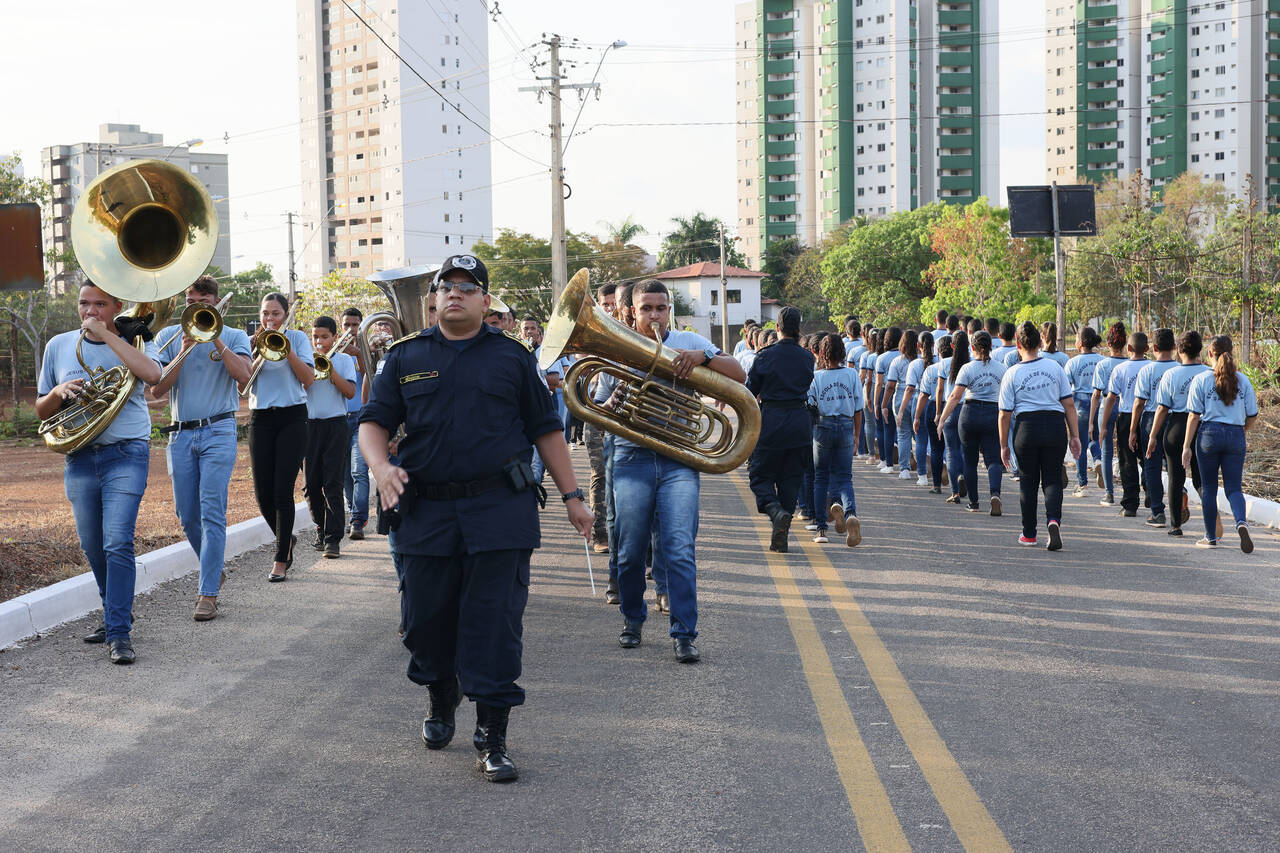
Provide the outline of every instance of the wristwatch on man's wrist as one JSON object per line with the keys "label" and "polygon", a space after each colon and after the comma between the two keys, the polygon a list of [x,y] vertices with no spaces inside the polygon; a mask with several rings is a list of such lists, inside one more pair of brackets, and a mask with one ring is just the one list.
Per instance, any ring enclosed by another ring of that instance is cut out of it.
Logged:
{"label": "wristwatch on man's wrist", "polygon": [[716,357],[718,353],[714,347],[707,347],[702,351],[706,358],[704,365],[707,364]]}
{"label": "wristwatch on man's wrist", "polygon": [[574,499],[579,499],[585,502],[585,496],[581,488],[579,488],[570,492],[561,494],[561,498],[564,503]]}

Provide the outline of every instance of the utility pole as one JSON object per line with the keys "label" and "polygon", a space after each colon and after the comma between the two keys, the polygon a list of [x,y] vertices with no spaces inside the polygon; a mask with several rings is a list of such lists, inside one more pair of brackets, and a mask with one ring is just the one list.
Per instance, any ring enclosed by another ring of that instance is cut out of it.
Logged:
{"label": "utility pole", "polygon": [[727,292],[727,277],[725,268],[726,258],[726,249],[723,223],[718,223],[720,259],[720,299],[722,312],[722,341],[721,348],[727,353],[732,353],[733,349],[729,343],[729,326]]}
{"label": "utility pole", "polygon": [[551,221],[551,262],[552,306],[556,304],[568,280],[567,267],[567,239],[565,219],[565,190],[563,156],[564,152],[561,105],[562,90],[599,90],[599,84],[572,84],[562,83],[560,60],[560,50],[562,39],[559,35],[553,34],[541,42],[549,48],[549,76],[536,78],[540,81],[546,81],[546,85],[519,88],[520,92],[537,92],[540,101],[544,93],[549,94],[551,102],[551,118],[550,131],[552,152],[551,163],[551,188],[552,194]]}
{"label": "utility pole", "polygon": [[293,232],[293,219],[294,215],[291,211],[286,213],[288,228],[288,263],[289,271],[288,294],[291,305],[296,297],[296,277]]}
{"label": "utility pole", "polygon": [[1241,325],[1241,340],[1240,355],[1244,364],[1250,363],[1252,354],[1253,340],[1253,302],[1251,296],[1251,283],[1252,227],[1255,201],[1253,191],[1253,183],[1250,177],[1247,181],[1249,191],[1246,202],[1247,208],[1242,244],[1243,253],[1242,264]]}
{"label": "utility pole", "polygon": [[1058,185],[1054,180],[1051,190],[1051,197],[1053,217],[1055,270],[1056,286],[1056,321],[1058,332],[1058,351],[1065,351],[1066,346],[1065,321],[1065,267],[1066,257],[1061,244],[1058,198]]}

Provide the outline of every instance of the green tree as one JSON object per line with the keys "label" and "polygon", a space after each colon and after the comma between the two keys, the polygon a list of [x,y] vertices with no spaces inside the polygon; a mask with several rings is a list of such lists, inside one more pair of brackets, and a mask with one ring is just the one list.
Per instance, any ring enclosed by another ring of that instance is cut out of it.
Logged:
{"label": "green tree", "polygon": [[[658,271],[664,271],[702,262],[719,262],[720,255],[719,242],[719,232],[723,224],[718,218],[710,217],[701,212],[696,212],[690,218],[676,217],[671,220],[676,227],[664,236],[658,262]],[[726,266],[745,267],[745,260],[730,238],[726,237]]]}
{"label": "green tree", "polygon": [[795,236],[768,241],[763,255],[761,268],[767,277],[761,281],[761,296],[767,298],[781,298],[784,293],[791,268],[798,258],[806,251],[806,247]]}
{"label": "green tree", "polygon": [[633,242],[636,237],[648,233],[645,228],[635,221],[632,215],[628,216],[618,223],[611,223],[604,221],[598,223],[604,226],[608,237],[608,242],[625,245]]}
{"label": "green tree", "polygon": [[[472,250],[486,265],[490,274],[490,289],[510,305],[518,316],[532,316],[543,322],[551,315],[551,247],[549,241],[541,237],[504,228],[499,231],[492,244],[481,241],[473,246]],[[590,267],[597,254],[591,236],[572,234],[567,235],[568,274],[570,278],[581,268]]]}

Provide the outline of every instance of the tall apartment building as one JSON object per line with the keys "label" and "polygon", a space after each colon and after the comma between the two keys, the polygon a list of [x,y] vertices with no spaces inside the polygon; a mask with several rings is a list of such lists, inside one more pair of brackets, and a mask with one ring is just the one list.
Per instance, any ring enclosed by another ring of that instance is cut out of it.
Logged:
{"label": "tall apartment building", "polygon": [[1157,190],[1186,170],[1223,183],[1230,193],[1240,196],[1250,178],[1259,199],[1280,200],[1280,155],[1280,128],[1280,0],[1210,0],[1200,3],[1177,0],[1087,0],[1081,5],[1066,5],[1057,0],[1047,0],[1047,177],[1058,182],[1099,181],[1141,168]]}
{"label": "tall apartment building", "polygon": [[[483,4],[461,0],[357,0],[351,3],[359,17],[338,0],[298,0],[303,245],[299,279],[305,282],[337,269],[361,277],[381,269],[433,262],[492,237],[490,137],[458,113],[458,108],[486,128],[489,123],[487,16]],[[414,71],[429,80],[436,91],[423,84]]]}
{"label": "tall apartment building", "polygon": [[[165,144],[162,134],[143,132],[138,125],[104,124],[99,127],[99,141],[45,147],[41,152],[41,177],[51,185],[54,204],[42,224],[45,251],[64,252],[69,247],[71,212],[84,191],[102,172],[130,160],[163,159],[192,173],[206,188],[215,202],[219,223],[219,239],[211,264],[230,273],[231,263],[229,207],[225,202],[229,192],[228,159],[226,155],[199,152],[183,145]],[[79,287],[84,277],[81,273],[55,264],[51,271],[51,287],[56,294]]]}
{"label": "tall apartment building", "polygon": [[739,231],[749,265],[759,266],[767,240],[793,236],[810,246],[854,216],[880,216],[939,200],[965,204],[983,195],[994,198],[999,194],[997,3],[992,0],[941,0],[920,4],[904,0],[756,0],[736,6]]}

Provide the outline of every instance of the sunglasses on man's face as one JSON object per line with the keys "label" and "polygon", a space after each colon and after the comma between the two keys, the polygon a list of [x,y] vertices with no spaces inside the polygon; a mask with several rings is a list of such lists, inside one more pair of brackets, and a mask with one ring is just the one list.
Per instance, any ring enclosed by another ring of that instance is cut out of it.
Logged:
{"label": "sunglasses on man's face", "polygon": [[471,281],[454,282],[442,281],[433,285],[431,289],[433,293],[438,292],[447,293],[454,288],[464,295],[470,295],[482,289],[481,285]]}

